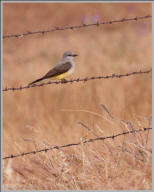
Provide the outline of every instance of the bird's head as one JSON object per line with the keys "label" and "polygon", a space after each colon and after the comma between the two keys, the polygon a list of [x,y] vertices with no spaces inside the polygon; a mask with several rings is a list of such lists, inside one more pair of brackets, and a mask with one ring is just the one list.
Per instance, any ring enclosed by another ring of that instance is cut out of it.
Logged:
{"label": "bird's head", "polygon": [[62,57],[64,59],[69,58],[67,59],[72,59],[77,56],[79,55],[75,54],[71,53],[73,52],[68,51],[64,53]]}

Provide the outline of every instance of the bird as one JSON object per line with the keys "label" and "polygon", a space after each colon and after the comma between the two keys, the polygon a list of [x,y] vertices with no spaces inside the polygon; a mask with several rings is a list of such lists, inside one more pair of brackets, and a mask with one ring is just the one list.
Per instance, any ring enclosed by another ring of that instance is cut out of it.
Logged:
{"label": "bird", "polygon": [[30,86],[36,83],[49,78],[61,80],[64,80],[65,82],[65,77],[66,77],[73,73],[75,68],[75,64],[73,60],[74,57],[79,56],[76,54],[71,53],[73,52],[67,51],[62,55],[62,56],[61,60],[50,70],[42,77],[28,84],[28,86]]}

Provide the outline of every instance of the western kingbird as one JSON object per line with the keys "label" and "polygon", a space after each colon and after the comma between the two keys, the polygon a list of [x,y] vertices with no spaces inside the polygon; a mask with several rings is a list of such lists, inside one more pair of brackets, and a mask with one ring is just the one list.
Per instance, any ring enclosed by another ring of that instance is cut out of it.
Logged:
{"label": "western kingbird", "polygon": [[61,60],[47,73],[41,78],[34,81],[29,84],[30,85],[31,85],[37,82],[50,78],[63,80],[64,78],[73,73],[75,66],[75,62],[74,64],[73,59],[75,56],[79,56],[76,54],[72,54],[72,52],[68,51],[64,53]]}

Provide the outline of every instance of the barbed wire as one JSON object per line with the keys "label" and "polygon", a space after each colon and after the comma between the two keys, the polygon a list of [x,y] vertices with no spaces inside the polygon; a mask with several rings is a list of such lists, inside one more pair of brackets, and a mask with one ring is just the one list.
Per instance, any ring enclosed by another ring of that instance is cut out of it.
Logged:
{"label": "barbed wire", "polygon": [[95,79],[99,80],[102,79],[119,78],[126,77],[134,75],[145,74],[152,72],[152,68],[150,69],[149,69],[145,71],[136,71],[128,73],[122,74],[115,74],[103,76],[94,76],[85,78],[81,78],[80,80],[80,78],[69,80],[53,81],[52,82],[50,81],[46,83],[36,84],[24,86],[17,87],[15,88],[16,87],[7,88],[7,86],[4,90],[3,88],[3,91],[16,91],[30,88],[39,87],[51,84],[63,84],[77,82],[86,82],[90,80],[97,80]]}
{"label": "barbed wire", "polygon": [[71,28],[71,30],[84,28],[88,27],[97,26],[108,24],[120,23],[125,22],[131,21],[135,21],[143,19],[153,18],[152,17],[151,15],[146,15],[144,16],[138,16],[131,18],[123,18],[119,20],[113,20],[101,22],[97,21],[96,23],[86,24],[84,23],[80,25],[67,26],[61,27],[55,27],[51,29],[46,30],[30,31],[28,30],[27,32],[23,33],[13,34],[7,35],[3,35],[4,40],[6,38],[15,38],[13,37],[17,38],[27,36],[29,35],[40,34],[44,35],[46,33],[52,32],[66,30],[70,30]]}
{"label": "barbed wire", "polygon": [[58,149],[64,148],[66,147],[77,146],[83,144],[89,143],[91,142],[104,140],[109,139],[113,139],[120,136],[129,134],[134,133],[145,131],[151,130],[152,128],[150,127],[145,128],[136,130],[133,130],[125,132],[120,133],[115,135],[103,137],[98,137],[90,139],[85,140],[85,141],[74,143],[58,146],[53,146],[51,147],[38,150],[36,150],[28,152],[24,152],[20,154],[14,155],[13,154],[9,156],[4,157],[3,160],[6,160],[7,159],[20,157],[32,154],[36,154],[42,152],[48,152],[49,150]]}

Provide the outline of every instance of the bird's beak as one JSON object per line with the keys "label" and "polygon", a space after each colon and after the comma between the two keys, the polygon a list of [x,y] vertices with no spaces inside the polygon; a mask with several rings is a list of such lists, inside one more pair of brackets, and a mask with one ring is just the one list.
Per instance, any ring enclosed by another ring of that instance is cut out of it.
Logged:
{"label": "bird's beak", "polygon": [[72,54],[73,57],[79,56],[76,54]]}

